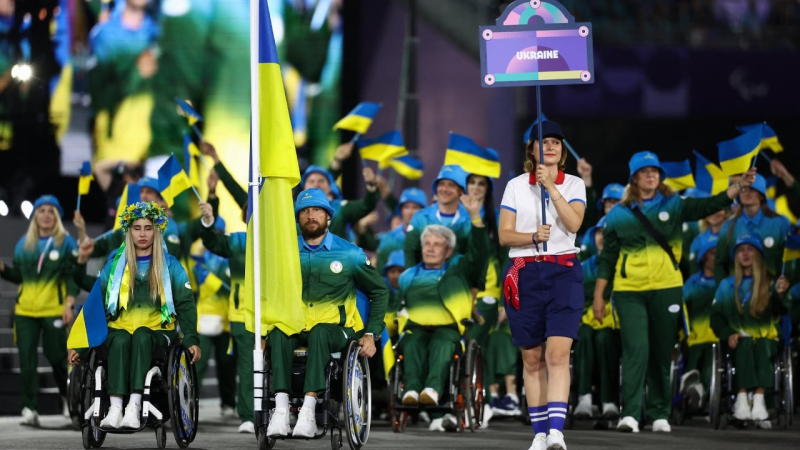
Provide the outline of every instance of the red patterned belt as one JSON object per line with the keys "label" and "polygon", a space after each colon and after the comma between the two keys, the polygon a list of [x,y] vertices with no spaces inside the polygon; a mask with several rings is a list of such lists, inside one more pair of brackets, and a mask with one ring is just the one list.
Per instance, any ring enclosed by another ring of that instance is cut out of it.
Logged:
{"label": "red patterned belt", "polygon": [[504,281],[504,293],[506,298],[506,302],[516,309],[519,309],[519,294],[518,289],[519,271],[525,267],[527,263],[535,262],[533,263],[545,262],[552,263],[567,267],[573,267],[576,262],[576,253],[571,254],[555,255],[539,255],[531,257],[522,257],[514,258]]}

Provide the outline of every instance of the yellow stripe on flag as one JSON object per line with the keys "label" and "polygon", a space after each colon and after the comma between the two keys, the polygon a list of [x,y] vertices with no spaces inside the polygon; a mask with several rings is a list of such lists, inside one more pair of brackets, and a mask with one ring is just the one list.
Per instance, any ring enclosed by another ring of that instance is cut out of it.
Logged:
{"label": "yellow stripe on flag", "polygon": [[371,125],[373,120],[370,118],[354,115],[348,115],[341,119],[333,126],[333,130],[342,129],[357,132],[361,134],[365,134]]}
{"label": "yellow stripe on flag", "polygon": [[448,149],[445,156],[444,165],[459,165],[468,173],[494,178],[499,178],[501,174],[501,166],[500,162],[495,162],[473,155],[449,149]]}
{"label": "yellow stripe on flag", "polygon": [[91,182],[95,178],[91,175],[87,176],[83,176],[79,177],[79,185],[78,187],[79,195],[86,195],[89,193]]}
{"label": "yellow stripe on flag", "polygon": [[734,175],[741,174],[748,171],[751,167],[752,161],[758,150],[756,150],[745,155],[725,161],[720,161],[720,167],[723,173],[729,176]]}
{"label": "yellow stripe on flag", "polygon": [[192,186],[191,182],[184,171],[181,171],[172,177],[169,184],[161,193],[162,196],[167,203],[169,207],[172,207],[177,196],[186,190],[191,188]]}
{"label": "yellow stripe on flag", "polygon": [[695,187],[695,182],[693,174],[691,173],[682,177],[674,178],[666,178],[664,181],[665,184],[673,189],[678,191],[689,188]]}
{"label": "yellow stripe on flag", "polygon": [[767,148],[771,149],[773,153],[778,153],[783,152],[784,148],[782,146],[779,142],[777,136],[772,136],[774,137],[765,138],[761,140],[761,144],[760,148],[762,149]]}
{"label": "yellow stripe on flag", "polygon": [[775,199],[775,208],[777,213],[785,217],[789,220],[791,224],[797,223],[798,219],[791,210],[789,206],[787,197],[784,194]]}

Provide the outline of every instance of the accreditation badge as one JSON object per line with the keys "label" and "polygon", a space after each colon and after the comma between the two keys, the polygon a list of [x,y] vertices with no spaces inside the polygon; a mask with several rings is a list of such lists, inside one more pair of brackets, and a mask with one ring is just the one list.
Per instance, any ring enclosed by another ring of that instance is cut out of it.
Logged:
{"label": "accreditation badge", "polygon": [[49,252],[49,259],[53,261],[54,261],[58,260],[60,255],[58,251],[57,250],[53,250]]}
{"label": "accreditation badge", "polygon": [[342,271],[343,267],[342,263],[338,261],[335,261],[330,264],[330,270],[334,273],[338,274]]}

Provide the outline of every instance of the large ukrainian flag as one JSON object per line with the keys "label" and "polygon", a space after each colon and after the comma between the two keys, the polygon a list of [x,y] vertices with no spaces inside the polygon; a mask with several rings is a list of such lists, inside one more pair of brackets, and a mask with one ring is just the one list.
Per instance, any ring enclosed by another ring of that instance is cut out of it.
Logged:
{"label": "large ukrainian flag", "polygon": [[483,148],[478,145],[470,138],[451,132],[445,157],[444,165],[460,165],[467,173],[494,178],[499,178],[501,171],[501,166],[497,152],[490,148]]}
{"label": "large ukrainian flag", "polygon": [[102,344],[106,340],[108,329],[105,312],[104,298],[102,294],[101,281],[98,279],[95,283],[77,317],[72,326],[68,339],[67,348],[72,349],[76,349],[96,347]]}
{"label": "large ukrainian flag", "polygon": [[305,310],[302,300],[302,284],[292,192],[292,188],[300,182],[300,174],[293,134],[273,33],[267,1],[259,0],[257,27],[253,32],[258,36],[257,62],[251,60],[251,64],[257,64],[258,81],[251,80],[252,98],[258,99],[258,105],[252,105],[251,142],[253,153],[253,162],[260,170],[263,182],[256,200],[252,199],[255,188],[251,187],[251,201],[258,201],[258,229],[254,230],[252,219],[248,225],[247,243],[253,243],[254,233],[258,233],[260,247],[247,246],[246,272],[245,283],[246,294],[244,307],[246,328],[251,331],[255,330],[254,298],[252,288],[256,275],[252,272],[257,251],[260,265],[259,276],[260,287],[261,322],[265,327],[263,334],[275,326],[288,335],[296,334],[303,330],[305,322]]}

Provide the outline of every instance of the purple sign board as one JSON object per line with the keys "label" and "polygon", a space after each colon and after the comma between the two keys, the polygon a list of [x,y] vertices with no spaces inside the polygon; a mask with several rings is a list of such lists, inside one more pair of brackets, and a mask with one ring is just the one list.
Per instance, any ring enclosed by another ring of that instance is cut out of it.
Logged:
{"label": "purple sign board", "polygon": [[518,0],[510,5],[498,19],[495,26],[480,27],[481,68],[482,86],[487,87],[524,86],[570,84],[588,84],[594,82],[592,31],[591,23],[575,23],[573,18],[560,3],[552,0]]}

